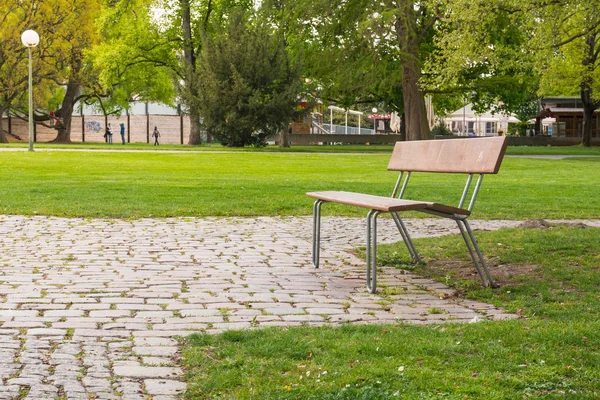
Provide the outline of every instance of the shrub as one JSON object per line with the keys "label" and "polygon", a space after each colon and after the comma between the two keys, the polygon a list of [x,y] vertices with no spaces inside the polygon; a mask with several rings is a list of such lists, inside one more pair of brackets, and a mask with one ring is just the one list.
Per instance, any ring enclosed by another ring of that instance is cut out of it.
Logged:
{"label": "shrub", "polygon": [[438,121],[431,131],[432,135],[451,135],[453,134],[446,126],[443,121]]}

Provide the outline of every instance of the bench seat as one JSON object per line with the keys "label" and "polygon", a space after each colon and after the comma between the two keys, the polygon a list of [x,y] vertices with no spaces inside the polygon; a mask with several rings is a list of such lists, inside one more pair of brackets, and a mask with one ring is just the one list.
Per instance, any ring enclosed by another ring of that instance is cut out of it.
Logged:
{"label": "bench seat", "polygon": [[456,214],[466,216],[470,215],[470,211],[468,210],[433,202],[418,201],[371,195],[353,192],[337,191],[323,191],[321,192],[308,192],[307,196],[324,201],[354,206],[385,212],[418,211],[433,211],[445,214]]}

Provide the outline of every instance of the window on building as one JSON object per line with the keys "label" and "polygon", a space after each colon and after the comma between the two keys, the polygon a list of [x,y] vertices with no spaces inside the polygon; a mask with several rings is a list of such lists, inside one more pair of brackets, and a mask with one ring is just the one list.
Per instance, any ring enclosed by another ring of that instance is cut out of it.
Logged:
{"label": "window on building", "polygon": [[566,136],[566,126],[565,122],[558,122],[558,131],[557,136],[562,136],[562,137]]}
{"label": "window on building", "polygon": [[497,123],[495,122],[486,122],[485,125],[485,133],[488,134],[495,134],[497,131]]}
{"label": "window on building", "polygon": [[468,123],[467,121],[467,132],[469,135],[477,133],[475,131],[475,122],[473,122],[469,121]]}
{"label": "window on building", "polygon": [[461,121],[452,121],[452,131],[455,133],[462,133],[463,131],[463,122]]}

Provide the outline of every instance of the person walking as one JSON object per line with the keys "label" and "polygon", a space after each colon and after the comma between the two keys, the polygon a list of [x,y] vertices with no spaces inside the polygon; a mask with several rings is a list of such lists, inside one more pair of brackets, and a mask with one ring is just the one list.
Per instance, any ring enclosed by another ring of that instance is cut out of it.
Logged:
{"label": "person walking", "polygon": [[158,138],[160,137],[160,133],[157,127],[158,126],[155,126],[152,135],[154,138],[154,146],[158,146],[159,144]]}
{"label": "person walking", "polygon": [[111,125],[109,122],[107,125],[106,132],[107,140],[108,144],[112,144],[112,134],[113,136]]}
{"label": "person walking", "polygon": [[125,139],[125,127],[124,123],[120,123],[120,133],[122,140],[122,144],[124,145],[126,144]]}

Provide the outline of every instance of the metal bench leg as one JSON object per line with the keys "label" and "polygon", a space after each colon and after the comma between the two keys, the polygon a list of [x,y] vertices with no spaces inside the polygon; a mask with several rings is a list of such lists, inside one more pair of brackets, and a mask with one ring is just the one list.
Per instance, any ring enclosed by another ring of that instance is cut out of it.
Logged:
{"label": "metal bench leg", "polygon": [[313,206],[313,238],[312,259],[313,265],[317,268],[319,267],[320,255],[320,233],[321,211],[321,206],[323,202],[322,200],[316,200]]}
{"label": "metal bench leg", "polygon": [[376,293],[376,261],[377,239],[377,217],[381,212],[374,210],[370,210],[366,219],[367,231],[366,270],[366,286],[370,293]]}
{"label": "metal bench leg", "polygon": [[410,254],[412,262],[420,262],[421,258],[416,249],[408,231],[403,221],[396,212],[391,213],[391,214],[394,221]]}
{"label": "metal bench leg", "polygon": [[466,245],[477,271],[484,286],[487,286],[487,283],[481,269],[478,259],[477,259],[472,245],[470,241],[470,237],[467,232],[462,220],[456,220],[457,224],[462,235]]}
{"label": "metal bench leg", "polygon": [[500,287],[493,279],[488,269],[487,265],[467,220],[457,220],[457,224],[462,235],[471,257],[484,286],[490,286],[493,288]]}
{"label": "metal bench leg", "polygon": [[480,261],[480,262],[487,277],[489,284],[492,288],[496,288],[500,286],[494,280],[488,268],[482,253],[478,245],[477,241],[467,220],[463,220],[463,223],[468,233],[473,244]]}

